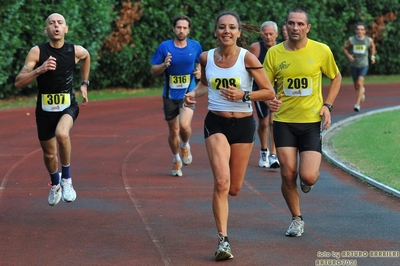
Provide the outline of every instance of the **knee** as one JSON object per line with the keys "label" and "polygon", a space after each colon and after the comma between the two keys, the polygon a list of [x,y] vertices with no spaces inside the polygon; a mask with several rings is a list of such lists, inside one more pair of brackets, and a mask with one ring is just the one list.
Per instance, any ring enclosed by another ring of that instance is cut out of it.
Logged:
{"label": "knee", "polygon": [[215,181],[214,189],[217,194],[225,194],[229,192],[230,194],[229,181],[225,180]]}
{"label": "knee", "polygon": [[170,133],[170,137],[173,136],[171,137],[175,137],[179,136],[179,132],[180,132],[179,128],[171,128],[169,132]]}
{"label": "knee", "polygon": [[60,131],[61,132],[56,132],[56,138],[58,143],[64,143],[64,142],[69,140],[69,136],[68,132],[64,132]]}
{"label": "knee", "polygon": [[264,131],[268,130],[268,125],[266,124],[259,124],[258,130],[260,131]]}
{"label": "knee", "polygon": [[180,124],[180,130],[189,131],[191,126],[191,121],[181,121]]}
{"label": "knee", "polygon": [[180,131],[179,129],[179,134],[181,137],[187,135],[188,133],[189,135],[191,131],[190,126],[191,125],[186,125],[188,126],[181,126]]}
{"label": "knee", "polygon": [[318,172],[314,174],[304,174],[300,175],[300,178],[302,182],[308,186],[310,186],[314,185],[317,181],[319,177],[319,172]]}
{"label": "knee", "polygon": [[281,176],[282,181],[282,185],[288,188],[293,188],[297,187],[297,182],[296,184],[297,178],[297,172],[283,172]]}
{"label": "knee", "polygon": [[263,129],[264,130],[268,129],[268,118],[263,118],[265,119],[260,119],[259,122],[259,129]]}
{"label": "knee", "polygon": [[230,187],[229,191],[229,195],[232,196],[236,196],[238,195],[241,188],[242,187]]}
{"label": "knee", "polygon": [[46,152],[44,151],[43,155],[44,159],[46,162],[50,162],[56,159],[57,155],[56,153],[52,153]]}
{"label": "knee", "polygon": [[229,193],[230,196],[237,196],[239,192],[240,191],[234,191],[230,190]]}

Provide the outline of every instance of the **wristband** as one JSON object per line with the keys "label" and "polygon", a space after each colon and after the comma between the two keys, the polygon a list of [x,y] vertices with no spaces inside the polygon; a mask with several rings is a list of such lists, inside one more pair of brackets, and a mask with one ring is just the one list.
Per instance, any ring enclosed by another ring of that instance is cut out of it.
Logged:
{"label": "wristband", "polygon": [[373,54],[371,57],[371,60],[375,60],[375,56]]}
{"label": "wristband", "polygon": [[326,106],[328,108],[329,112],[332,112],[333,108],[333,105],[326,103],[324,103],[323,106]]}

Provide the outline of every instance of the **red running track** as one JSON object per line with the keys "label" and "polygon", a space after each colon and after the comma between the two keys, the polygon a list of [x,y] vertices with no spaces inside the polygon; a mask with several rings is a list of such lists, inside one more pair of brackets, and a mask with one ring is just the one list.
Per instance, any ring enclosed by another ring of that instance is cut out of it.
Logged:
{"label": "red running track", "polygon": [[[92,102],[83,108],[72,132],[72,175],[78,199],[72,203],[61,202],[53,208],[47,204],[49,178],[42,160],[42,154],[37,140],[33,107],[0,111],[0,265],[211,265],[215,265],[214,254],[217,244],[217,236],[211,208],[211,201],[213,181],[204,145],[202,126],[206,111],[206,98],[200,99],[193,120],[193,135],[191,142],[194,159],[192,164],[183,168],[183,177],[170,177],[172,159],[167,142],[167,125],[163,119],[161,96]],[[235,259],[218,263],[228,265],[313,265],[320,262],[327,263],[341,255],[341,259],[359,265],[399,265],[400,200],[365,184],[337,169],[325,160],[322,164],[320,180],[309,194],[301,194],[302,212],[306,223],[304,236],[289,239],[284,234],[290,223],[290,215],[280,191],[279,171],[258,168],[259,145],[256,141],[243,188],[237,197],[230,197],[229,237]],[[360,112],[400,104],[399,84],[367,85],[367,99]],[[353,109],[355,94],[351,86],[343,86],[334,108],[333,119],[337,121],[354,114]],[[395,258],[373,257],[374,254],[398,254]],[[394,253],[372,253],[375,251],[394,251]]]}

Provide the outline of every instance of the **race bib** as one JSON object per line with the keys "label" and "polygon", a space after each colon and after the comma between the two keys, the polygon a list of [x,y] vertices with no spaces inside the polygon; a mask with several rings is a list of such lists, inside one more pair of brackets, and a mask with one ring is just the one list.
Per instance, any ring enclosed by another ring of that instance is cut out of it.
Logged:
{"label": "race bib", "polygon": [[312,87],[313,89],[312,82],[312,78],[310,77],[305,77],[301,78],[284,78],[283,86],[283,90],[286,96],[308,96],[312,94]]}
{"label": "race bib", "polygon": [[353,45],[353,53],[356,54],[365,54],[366,52],[366,45]]}
{"label": "race bib", "polygon": [[172,89],[185,89],[189,87],[190,81],[190,75],[188,74],[186,75],[171,75],[169,79],[169,87]]}
{"label": "race bib", "polygon": [[240,78],[211,78],[210,81],[211,86],[213,90],[220,90],[220,88],[229,88],[229,84],[230,85],[239,89],[241,88],[240,83]]}
{"label": "race bib", "polygon": [[42,94],[42,110],[48,112],[60,112],[67,108],[71,105],[70,94],[66,93],[56,93],[54,94]]}

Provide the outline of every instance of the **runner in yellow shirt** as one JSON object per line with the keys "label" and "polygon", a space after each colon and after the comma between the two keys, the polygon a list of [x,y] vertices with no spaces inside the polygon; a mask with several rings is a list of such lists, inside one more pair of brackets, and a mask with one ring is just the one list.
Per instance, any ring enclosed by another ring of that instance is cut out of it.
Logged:
{"label": "runner in yellow shirt", "polygon": [[[304,223],[300,209],[299,192],[297,186],[297,175],[300,179],[301,188],[304,193],[308,193],[319,177],[319,171],[321,160],[321,124],[323,129],[328,129],[331,123],[330,113],[340,88],[342,78],[330,49],[327,45],[308,39],[307,35],[311,28],[308,12],[300,8],[294,8],[289,12],[286,23],[289,37],[286,41],[270,48],[267,53],[264,63],[264,67],[270,80],[277,80],[278,84],[277,98],[270,102],[270,109],[275,112],[273,132],[278,158],[281,164],[281,175],[282,181],[281,190],[292,216],[292,223],[286,232],[286,236],[301,236],[304,230]],[[322,93],[322,74],[332,80],[325,101]]]}

